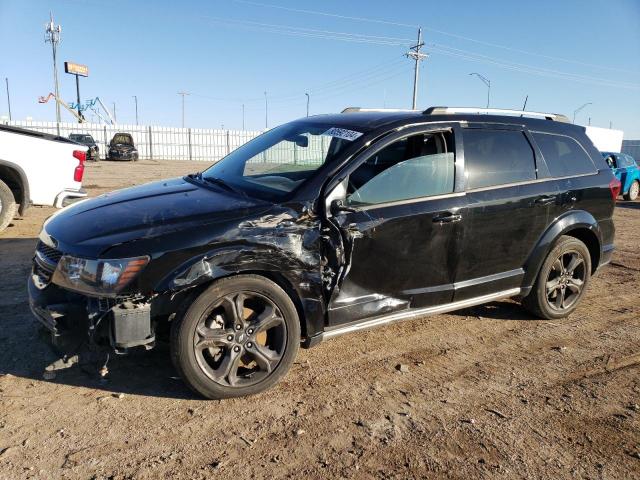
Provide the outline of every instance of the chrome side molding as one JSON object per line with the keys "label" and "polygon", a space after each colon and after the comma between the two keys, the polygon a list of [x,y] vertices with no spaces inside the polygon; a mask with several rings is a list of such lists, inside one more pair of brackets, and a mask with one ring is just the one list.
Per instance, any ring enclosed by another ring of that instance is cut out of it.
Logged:
{"label": "chrome side molding", "polygon": [[336,327],[330,330],[326,330],[322,335],[323,340],[332,338],[341,335],[406,320],[414,319],[419,317],[444,313],[483,304],[489,302],[517,296],[521,293],[521,288],[514,288],[507,290],[501,291],[494,293],[446,304],[416,309],[402,311],[352,324]]}

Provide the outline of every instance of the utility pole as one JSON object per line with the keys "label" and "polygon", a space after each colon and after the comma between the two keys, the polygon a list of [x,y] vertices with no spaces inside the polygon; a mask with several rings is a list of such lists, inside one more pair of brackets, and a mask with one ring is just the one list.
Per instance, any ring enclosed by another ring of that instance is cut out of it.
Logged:
{"label": "utility pole", "polygon": [[265,129],[269,128],[268,127],[268,106],[267,95],[267,91],[264,91],[265,103]]}
{"label": "utility pole", "polygon": [[487,103],[486,107],[488,110],[490,103],[490,95],[491,83],[489,79],[478,73],[474,72],[469,74],[471,76],[475,75],[476,76],[486,85],[488,89],[487,92]]}
{"label": "utility pole", "polygon": [[50,11],[50,22],[45,27],[45,43],[51,43],[52,47],[53,61],[54,85],[56,100],[56,118],[58,135],[60,134],[59,129],[60,129],[59,124],[61,120],[59,98],[59,91],[57,69],[57,46],[60,41],[61,33],[61,25],[55,25],[52,14]]}
{"label": "utility pole", "polygon": [[190,93],[182,91],[177,93],[182,96],[182,128],[186,127],[185,126],[185,97],[186,95],[190,95]]}
{"label": "utility pole", "polygon": [[424,44],[422,41],[422,36],[421,27],[418,30],[418,39],[416,45],[410,47],[410,51],[405,54],[406,57],[415,60],[414,78],[413,93],[412,108],[415,110],[417,107],[418,79],[419,77],[419,62],[429,56],[427,54],[419,53]]}
{"label": "utility pole", "polygon": [[9,120],[10,122],[12,118],[11,115],[11,107],[9,90],[9,86],[8,77],[5,77],[6,86],[6,90],[8,109],[9,116]]}
{"label": "utility pole", "polygon": [[243,102],[242,107],[242,129],[244,132],[245,128],[245,105]]}
{"label": "utility pole", "polygon": [[309,93],[305,93],[307,99],[306,106],[306,116],[309,117],[309,107],[310,97]]}
{"label": "utility pole", "polygon": [[138,105],[137,96],[134,95],[133,97],[135,102],[135,111],[136,125],[138,125]]}
{"label": "utility pole", "polygon": [[116,103],[114,102],[112,102],[113,108],[113,119],[114,123],[117,123],[116,112]]}

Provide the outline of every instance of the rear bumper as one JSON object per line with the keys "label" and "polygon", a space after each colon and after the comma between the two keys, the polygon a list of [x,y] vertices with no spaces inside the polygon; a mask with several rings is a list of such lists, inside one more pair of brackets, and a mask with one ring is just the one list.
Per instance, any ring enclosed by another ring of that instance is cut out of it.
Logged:
{"label": "rear bumper", "polygon": [[602,267],[610,263],[611,261],[614,250],[614,244],[607,244],[602,247],[602,251],[600,261],[598,266],[598,270]]}
{"label": "rear bumper", "polygon": [[65,207],[83,199],[87,197],[87,193],[84,189],[76,190],[66,189],[61,192],[57,195],[54,203],[54,207],[59,208]]}

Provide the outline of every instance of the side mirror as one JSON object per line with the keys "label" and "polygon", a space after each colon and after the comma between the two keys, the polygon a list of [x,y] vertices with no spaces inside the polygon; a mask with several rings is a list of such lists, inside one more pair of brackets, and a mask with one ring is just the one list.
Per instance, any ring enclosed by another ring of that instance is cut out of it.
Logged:
{"label": "side mirror", "polygon": [[345,204],[343,199],[336,199],[331,202],[330,208],[331,214],[335,215],[346,212],[353,213],[360,211],[356,208],[350,207]]}

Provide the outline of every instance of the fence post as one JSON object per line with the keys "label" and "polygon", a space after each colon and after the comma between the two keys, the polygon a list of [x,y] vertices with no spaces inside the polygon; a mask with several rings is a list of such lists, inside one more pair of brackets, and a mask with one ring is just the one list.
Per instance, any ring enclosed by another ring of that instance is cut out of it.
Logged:
{"label": "fence post", "polygon": [[148,126],[148,135],[149,153],[149,157],[152,161],[153,159],[153,147],[152,134],[152,130],[151,126]]}
{"label": "fence post", "polygon": [[104,153],[104,159],[106,160],[108,156],[108,150],[107,135],[107,131],[106,124],[103,128],[104,146],[105,144]]}
{"label": "fence post", "polygon": [[228,129],[226,132],[226,149],[227,155],[231,152],[230,139],[230,133]]}
{"label": "fence post", "polygon": [[188,128],[188,145],[189,159],[191,162],[192,158],[192,145],[191,132],[191,128]]}

